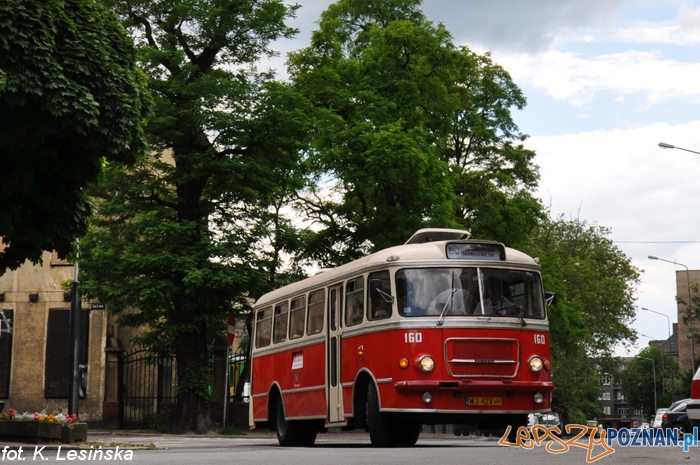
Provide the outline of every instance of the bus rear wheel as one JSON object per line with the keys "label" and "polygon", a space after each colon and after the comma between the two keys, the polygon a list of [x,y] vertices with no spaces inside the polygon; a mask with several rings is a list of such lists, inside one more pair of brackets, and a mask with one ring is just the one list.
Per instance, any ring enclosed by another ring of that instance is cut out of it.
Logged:
{"label": "bus rear wheel", "polygon": [[276,404],[275,415],[275,428],[279,445],[287,447],[310,447],[314,445],[318,430],[315,423],[308,421],[288,421],[285,416],[283,403],[280,399]]}

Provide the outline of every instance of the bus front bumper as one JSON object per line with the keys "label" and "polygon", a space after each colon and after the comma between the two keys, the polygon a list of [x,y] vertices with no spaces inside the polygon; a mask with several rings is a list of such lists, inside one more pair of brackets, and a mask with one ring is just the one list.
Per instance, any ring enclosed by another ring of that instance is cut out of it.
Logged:
{"label": "bus front bumper", "polygon": [[490,391],[494,390],[517,391],[532,391],[551,392],[554,386],[551,381],[521,381],[499,380],[481,380],[465,379],[463,380],[423,380],[399,381],[393,384],[394,389],[399,392],[418,391]]}

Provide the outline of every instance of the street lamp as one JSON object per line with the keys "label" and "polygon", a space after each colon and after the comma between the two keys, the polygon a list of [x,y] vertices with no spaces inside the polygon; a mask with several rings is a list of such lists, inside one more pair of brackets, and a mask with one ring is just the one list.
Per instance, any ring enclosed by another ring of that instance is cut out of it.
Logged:
{"label": "street lamp", "polygon": [[[686,265],[673,261],[661,258],[649,254],[648,258],[654,260],[665,261],[663,262],[671,263],[675,265],[684,267],[686,271],[687,284],[688,292],[688,300],[686,304],[686,309],[688,310],[688,314],[690,318],[690,324],[692,327],[693,321],[691,312],[692,310],[691,305],[692,299],[691,295],[690,280],[689,269]],[[692,373],[695,373],[695,364],[694,333],[690,339],[691,359]]]}
{"label": "street lamp", "polygon": [[635,357],[638,358],[648,360],[652,362],[653,373],[654,383],[654,414],[657,410],[657,396],[656,391],[657,393],[656,386],[656,379],[655,364],[655,360],[653,359],[639,356]]}
{"label": "street lamp", "polygon": [[[671,338],[672,334],[670,318],[669,316],[663,313],[643,307],[639,309],[646,311],[654,313],[663,316],[667,319],[668,323],[668,336],[667,341],[669,349],[672,353],[672,343]],[[673,402],[674,398],[674,394],[675,386],[674,379],[673,366],[672,364],[671,373],[671,401]],[[664,360],[665,356],[662,356],[662,388],[665,393],[665,377]],[[642,336],[649,337],[644,335]]]}
{"label": "street lamp", "polygon": [[663,316],[667,319],[668,323],[668,338],[670,338],[672,334],[670,318],[669,316],[663,313],[653,310],[643,307],[639,309],[646,311],[654,313]]}
{"label": "street lamp", "polygon": [[666,149],[676,149],[685,151],[697,154],[700,154],[700,152],[675,146],[674,145],[663,142],[659,142],[659,147]]}

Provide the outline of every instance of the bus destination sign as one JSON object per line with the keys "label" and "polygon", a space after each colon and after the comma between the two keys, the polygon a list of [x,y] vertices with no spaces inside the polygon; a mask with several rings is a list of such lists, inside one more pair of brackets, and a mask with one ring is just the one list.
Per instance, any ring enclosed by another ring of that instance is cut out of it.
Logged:
{"label": "bus destination sign", "polygon": [[503,246],[499,244],[469,243],[448,243],[446,247],[446,254],[448,259],[460,259],[483,260],[501,261],[505,260],[505,251]]}

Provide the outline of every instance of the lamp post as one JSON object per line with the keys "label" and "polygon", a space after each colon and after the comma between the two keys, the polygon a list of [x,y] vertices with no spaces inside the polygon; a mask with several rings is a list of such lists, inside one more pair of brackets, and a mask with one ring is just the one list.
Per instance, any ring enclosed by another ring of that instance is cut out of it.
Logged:
{"label": "lamp post", "polygon": [[663,142],[659,142],[659,147],[666,149],[676,149],[698,154],[700,155],[700,152],[675,146],[674,145]]}
{"label": "lamp post", "polygon": [[648,360],[652,362],[653,375],[654,381],[654,414],[657,410],[657,396],[656,391],[657,393],[656,386],[657,386],[656,382],[655,361],[654,359],[639,356],[635,357],[638,358]]}
{"label": "lamp post", "polygon": [[[643,307],[639,309],[646,311],[654,313],[663,316],[667,319],[668,323],[668,336],[667,341],[669,345],[672,343],[671,338],[672,334],[670,318],[669,316],[663,313]],[[675,388],[673,368],[673,363],[671,369],[671,403],[674,399],[674,392]],[[662,390],[665,391],[664,387],[664,383],[665,379],[664,377],[665,373],[664,364],[664,356],[662,359]]]}
{"label": "lamp post", "polygon": [[[686,304],[686,309],[688,310],[688,314],[690,318],[690,326],[693,326],[693,321],[691,311],[692,310],[691,305],[692,301],[690,284],[690,280],[689,269],[686,265],[673,261],[661,258],[649,254],[648,258],[654,260],[665,261],[663,262],[671,263],[675,265],[684,267],[686,271],[687,284],[688,292],[688,300]],[[692,373],[695,373],[695,360],[694,337],[690,337],[691,363]]]}
{"label": "lamp post", "polygon": [[668,338],[670,338],[672,334],[671,327],[670,317],[667,315],[663,313],[653,310],[644,307],[640,307],[641,310],[651,312],[662,316],[666,318],[668,323]]}
{"label": "lamp post", "polygon": [[79,293],[79,283],[78,279],[79,269],[78,262],[76,256],[74,267],[74,279],[72,285],[72,298],[70,310],[70,335],[72,343],[71,358],[71,376],[69,379],[69,387],[68,410],[68,415],[78,414],[80,377],[80,329],[81,325],[80,323],[81,303]]}

